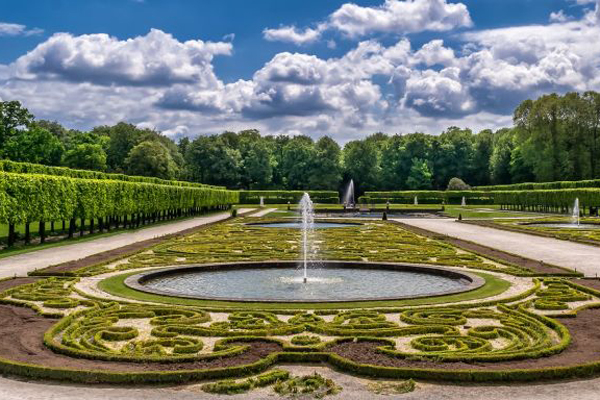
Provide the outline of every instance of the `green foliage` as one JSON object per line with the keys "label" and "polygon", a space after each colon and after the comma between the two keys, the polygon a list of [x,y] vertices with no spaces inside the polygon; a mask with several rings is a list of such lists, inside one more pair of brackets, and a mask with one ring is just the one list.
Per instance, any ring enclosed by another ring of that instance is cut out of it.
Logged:
{"label": "green foliage", "polygon": [[0,171],[25,174],[37,174],[86,179],[104,180],[105,179],[110,180],[131,182],[150,183],[165,185],[197,187],[204,187],[224,189],[224,187],[207,185],[199,183],[172,180],[168,180],[152,177],[126,175],[122,174],[106,173],[95,171],[82,170],[59,167],[48,166],[39,164],[16,162],[8,160],[0,160]]}
{"label": "green foliage", "polygon": [[159,211],[232,204],[238,201],[238,192],[200,187],[165,185],[119,181],[69,178],[56,176],[0,172],[0,223],[18,224],[35,221],[45,221],[68,220],[72,218],[93,218],[141,213],[151,213]]}
{"label": "green foliage", "polygon": [[479,204],[494,204],[494,192],[465,190],[463,191],[428,191],[424,190],[422,191],[408,191],[386,192],[367,192],[358,199],[362,204],[384,204],[388,202],[395,204],[412,204],[417,196],[419,204],[461,204],[462,198],[465,197],[470,205]]}
{"label": "green foliage", "polygon": [[426,161],[418,158],[413,159],[408,178],[407,177],[406,185],[410,190],[430,189],[432,180],[432,174]]}
{"label": "green foliage", "polygon": [[402,394],[409,393],[414,391],[416,387],[416,383],[411,379],[405,381],[399,382],[372,382],[368,384],[369,390],[376,394],[381,395],[389,395]]}
{"label": "green foliage", "polygon": [[178,168],[176,164],[173,160],[167,148],[160,143],[155,141],[144,141],[132,148],[124,164],[129,175],[152,176],[167,180],[172,179],[178,174]]}
{"label": "green foliage", "polygon": [[247,190],[239,191],[240,200],[240,204],[260,204],[260,198],[263,197],[265,204],[285,204],[289,202],[294,205],[299,202],[304,194],[304,193],[308,193],[314,203],[339,204],[339,195],[337,191],[322,191],[310,190],[304,191],[300,190],[296,191],[269,191]]}
{"label": "green foliage", "polygon": [[329,395],[335,395],[342,391],[341,387],[335,384],[333,380],[323,377],[317,373],[300,377],[296,377],[286,380],[277,382],[274,387],[275,392],[282,396],[290,398],[304,398],[309,396],[316,399],[320,399]]}
{"label": "green foliage", "polygon": [[78,144],[66,152],[63,159],[64,164],[69,168],[84,169],[88,170],[105,171],[107,166],[107,156],[101,145],[85,143],[83,144]]}
{"label": "green foliage", "polygon": [[249,378],[239,382],[231,379],[202,385],[202,390],[208,393],[223,394],[238,394],[247,392],[255,388],[269,386],[289,379],[289,372],[282,370],[273,370],[251,378]]}
{"label": "green foliage", "polygon": [[448,191],[464,191],[469,190],[472,188],[461,179],[456,177],[453,177],[449,182],[447,188]]}
{"label": "green foliage", "polygon": [[64,151],[64,147],[58,139],[48,131],[33,125],[30,129],[22,131],[10,137],[4,144],[3,156],[15,161],[37,163],[53,165],[59,165]]}

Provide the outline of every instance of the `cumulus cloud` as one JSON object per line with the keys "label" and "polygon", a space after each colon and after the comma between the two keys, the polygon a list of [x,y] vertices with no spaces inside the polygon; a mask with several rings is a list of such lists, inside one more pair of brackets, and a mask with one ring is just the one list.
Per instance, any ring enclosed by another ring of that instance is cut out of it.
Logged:
{"label": "cumulus cloud", "polygon": [[461,3],[449,3],[445,0],[386,0],[384,4],[378,7],[364,7],[350,3],[345,4],[331,14],[329,23],[331,27],[352,37],[360,36],[372,33],[397,33],[402,34],[426,31],[446,31],[454,28],[473,26],[467,7]]}
{"label": "cumulus cloud", "polygon": [[57,33],[28,53],[14,62],[15,73],[18,78],[27,80],[50,79],[78,82],[89,82],[102,85],[142,85],[159,86],[182,82],[191,83],[200,83],[205,87],[213,87],[218,84],[211,63],[215,55],[230,55],[232,50],[232,43],[218,42],[205,42],[201,40],[179,41],[171,35],[153,28],[147,35],[125,40],[119,40],[106,34],[95,34],[76,36],[66,33]]}
{"label": "cumulus cloud", "polygon": [[[162,130],[173,137],[242,129],[251,126],[272,134],[331,134],[344,141],[375,131],[416,131],[437,132],[450,125],[470,126],[475,129],[510,124],[511,111],[522,100],[553,91],[600,90],[600,47],[591,45],[600,37],[600,24],[596,23],[597,10],[589,7],[582,19],[547,24],[474,31],[454,35],[446,43],[438,37],[415,48],[406,36],[386,45],[375,38],[360,41],[340,56],[327,58],[303,52],[283,52],[276,54],[248,78],[228,83],[221,81],[213,69],[213,57],[232,53],[232,43],[213,43],[197,40],[182,42],[161,31],[152,31],[144,36],[123,40],[100,34],[75,36],[64,33],[54,35],[8,66],[0,65],[0,99],[19,99],[40,118],[57,119],[68,126],[86,129],[97,124],[111,124],[122,120]],[[398,5],[416,7],[421,4],[455,6],[459,3],[390,0],[379,7],[356,7],[373,10],[387,17]],[[397,26],[379,21],[363,32],[353,33],[358,36],[378,31],[373,26]],[[439,13],[431,20],[445,21]],[[306,34],[305,30],[295,28],[297,33]]]}
{"label": "cumulus cloud", "polygon": [[344,4],[330,15],[327,20],[318,24],[316,28],[308,28],[300,29],[294,26],[285,26],[275,29],[265,29],[262,34],[266,40],[289,42],[298,45],[313,43],[320,39],[324,31],[329,30],[340,32],[346,36],[354,38],[377,33],[400,35],[425,31],[446,31],[460,27],[469,27],[473,24],[466,6],[461,3],[449,3],[445,0],[386,0],[381,6],[371,7],[365,7],[350,3]]}
{"label": "cumulus cloud", "polygon": [[266,40],[273,41],[279,41],[292,43],[298,45],[303,45],[315,42],[320,39],[323,30],[325,26],[320,24],[316,29],[310,28],[306,28],[302,31],[294,26],[285,26],[274,29],[265,29],[263,32],[263,36]]}
{"label": "cumulus cloud", "polygon": [[450,48],[444,47],[444,43],[443,40],[434,40],[425,44],[420,50],[415,53],[415,59],[427,66],[432,66],[437,64],[444,65],[451,65],[455,60],[455,56],[454,51]]}
{"label": "cumulus cloud", "polygon": [[0,22],[0,36],[29,36],[38,35],[43,33],[43,29],[37,28],[28,29],[26,25],[12,23]]}

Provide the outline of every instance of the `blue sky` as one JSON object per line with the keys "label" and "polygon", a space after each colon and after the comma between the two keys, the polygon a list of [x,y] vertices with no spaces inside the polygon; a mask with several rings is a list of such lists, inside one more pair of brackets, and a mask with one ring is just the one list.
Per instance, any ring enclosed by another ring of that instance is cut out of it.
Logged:
{"label": "blue sky", "polygon": [[394,133],[418,131],[438,133],[449,125],[498,128],[510,124],[510,110],[521,100],[551,91],[600,90],[599,0],[425,0],[335,1],[299,0],[214,1],[154,0],[52,1],[30,0],[26,1],[0,1],[0,99],[21,101],[40,118],[50,118],[73,128],[87,129],[98,124],[110,124],[123,120],[160,130],[174,137],[204,134],[255,127],[268,134],[308,134],[315,137],[327,134],[343,142],[379,131]]}

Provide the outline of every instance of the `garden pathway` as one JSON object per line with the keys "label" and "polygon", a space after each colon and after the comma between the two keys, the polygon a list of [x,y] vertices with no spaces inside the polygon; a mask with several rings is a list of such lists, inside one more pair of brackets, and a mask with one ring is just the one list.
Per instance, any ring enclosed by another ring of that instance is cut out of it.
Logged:
{"label": "garden pathway", "polygon": [[403,223],[438,233],[469,241],[535,260],[541,260],[547,263],[576,270],[592,277],[600,274],[600,247],[543,237],[456,222],[452,219],[400,219]]}
{"label": "garden pathway", "polygon": [[[230,212],[222,212],[213,215],[198,217],[170,223],[166,223],[156,226],[139,229],[131,232],[125,232],[78,243],[43,249],[0,259],[0,278],[15,276],[26,276],[29,271],[83,258],[95,254],[166,235],[176,233],[188,229],[223,220],[231,216]],[[243,208],[238,210],[238,214],[247,213],[254,209]]]}
{"label": "garden pathway", "polygon": [[[600,378],[586,380],[502,385],[450,385],[418,382],[415,392],[399,395],[377,395],[367,389],[367,380],[343,374],[324,367],[293,366],[284,368],[292,371],[293,375],[303,375],[315,372],[332,379],[344,388],[338,395],[325,397],[332,400],[362,400],[366,399],[397,400],[507,400],[597,400],[600,389]],[[79,385],[64,383],[25,381],[0,376],[0,399],[5,400],[142,400],[202,400],[276,400],[282,398],[274,395],[272,388],[258,389],[248,393],[233,395],[213,395],[202,392],[199,384],[175,387],[164,386],[158,387],[91,385]]]}

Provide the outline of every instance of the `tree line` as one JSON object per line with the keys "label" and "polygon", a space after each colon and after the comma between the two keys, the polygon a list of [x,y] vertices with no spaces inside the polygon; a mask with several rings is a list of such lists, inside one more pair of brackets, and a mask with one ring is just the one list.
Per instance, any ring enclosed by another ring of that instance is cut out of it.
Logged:
{"label": "tree line", "polygon": [[451,178],[458,177],[472,186],[518,183],[531,181],[576,180],[600,178],[600,93],[592,92],[579,93],[573,92],[562,96],[555,94],[545,95],[535,100],[525,100],[513,111],[514,126],[493,131],[486,129],[476,133],[467,128],[450,127],[439,135],[416,133],[390,135],[375,133],[363,139],[347,142],[343,147],[326,135],[315,141],[307,136],[264,136],[254,129],[181,139],[177,143],[156,131],[121,122],[113,126],[98,126],[86,132],[66,128],[55,122],[36,119],[16,101],[0,102],[0,156],[6,159],[92,170],[186,180],[243,189],[302,190],[338,190],[352,178],[359,191],[445,189]]}

